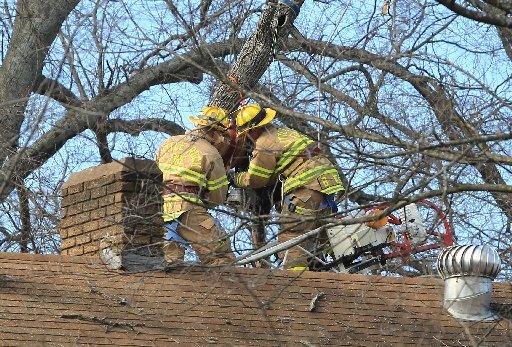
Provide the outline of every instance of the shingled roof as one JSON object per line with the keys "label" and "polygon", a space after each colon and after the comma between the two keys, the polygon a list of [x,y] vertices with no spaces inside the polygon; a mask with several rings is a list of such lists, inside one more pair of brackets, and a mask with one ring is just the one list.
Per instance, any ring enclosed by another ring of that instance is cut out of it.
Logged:
{"label": "shingled roof", "polygon": [[512,283],[494,283],[493,308],[501,312],[503,319],[492,322],[464,322],[451,317],[442,307],[443,281],[436,278],[400,278],[308,272],[300,273],[287,271],[228,267],[224,268],[177,268],[173,270],[132,273],[120,270],[108,270],[97,257],[0,253],[0,338],[3,345],[66,345],[164,346],[177,344],[186,345],[251,345],[266,346],[289,345],[296,346],[351,345],[366,346],[409,345],[450,346],[455,345],[512,346]]}

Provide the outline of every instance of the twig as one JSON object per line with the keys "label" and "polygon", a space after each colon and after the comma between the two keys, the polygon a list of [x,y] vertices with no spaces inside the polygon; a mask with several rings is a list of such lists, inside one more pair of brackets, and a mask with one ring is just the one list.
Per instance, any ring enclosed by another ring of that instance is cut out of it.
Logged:
{"label": "twig", "polygon": [[325,296],[325,293],[323,292],[319,292],[311,301],[309,307],[309,311],[312,312],[316,310],[317,304],[320,299]]}
{"label": "twig", "polygon": [[129,327],[131,328],[145,326],[145,323],[123,322],[118,322],[109,320],[105,318],[95,317],[87,317],[80,314],[66,314],[61,316],[61,318],[70,319],[76,319],[86,321],[103,324],[107,326],[107,331],[110,331],[110,328],[117,327]]}

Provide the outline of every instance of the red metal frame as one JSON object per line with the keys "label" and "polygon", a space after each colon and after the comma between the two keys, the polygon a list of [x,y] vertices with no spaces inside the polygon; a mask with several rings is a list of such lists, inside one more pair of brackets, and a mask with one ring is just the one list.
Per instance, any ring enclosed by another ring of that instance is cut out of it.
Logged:
{"label": "red metal frame", "polygon": [[[441,242],[437,242],[414,247],[412,246],[406,233],[402,232],[403,243],[394,241],[388,243],[393,248],[398,248],[390,253],[384,254],[384,259],[390,259],[400,257],[406,257],[412,254],[418,253],[430,250],[453,245],[453,236],[451,227],[446,218],[446,216],[442,210],[429,200],[420,200],[416,203],[427,205],[435,211],[442,221],[445,232],[436,232],[432,230],[426,230],[427,234],[443,238]],[[388,218],[388,222],[399,226],[401,223],[397,217],[391,214]],[[380,209],[390,206],[385,204],[381,204],[371,207],[365,210],[371,210]]]}

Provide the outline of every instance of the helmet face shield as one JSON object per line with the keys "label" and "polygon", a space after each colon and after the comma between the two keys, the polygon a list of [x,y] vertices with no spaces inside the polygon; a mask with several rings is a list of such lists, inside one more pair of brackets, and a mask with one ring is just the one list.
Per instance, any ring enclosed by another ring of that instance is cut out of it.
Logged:
{"label": "helmet face shield", "polygon": [[275,110],[269,108],[263,109],[260,105],[256,104],[251,104],[242,107],[236,114],[237,136],[241,136],[242,135],[251,129],[265,125],[275,118],[276,112]]}
{"label": "helmet face shield", "polygon": [[203,108],[197,116],[190,116],[188,119],[197,125],[207,126],[211,126],[217,129],[222,130],[227,130],[230,126],[230,121],[226,111],[219,107],[213,106],[209,106]]}

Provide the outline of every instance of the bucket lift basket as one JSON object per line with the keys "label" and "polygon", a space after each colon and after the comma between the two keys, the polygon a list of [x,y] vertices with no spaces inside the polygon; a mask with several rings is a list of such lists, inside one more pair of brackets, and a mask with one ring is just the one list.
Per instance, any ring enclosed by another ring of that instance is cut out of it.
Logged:
{"label": "bucket lift basket", "polygon": [[[396,211],[397,216],[390,214],[387,218],[388,224],[384,227],[376,230],[369,227],[365,224],[331,224],[308,232],[295,238],[282,243],[273,242],[249,254],[238,257],[236,261],[236,265],[245,265],[300,244],[306,239],[326,230],[330,240],[332,252],[333,261],[320,266],[320,271],[333,270],[339,272],[355,273],[379,264],[384,265],[386,261],[395,258],[406,258],[411,255],[453,245],[453,236],[451,227],[446,218],[445,213],[429,200],[421,200],[414,204],[408,205]],[[432,212],[433,218],[437,218],[440,225],[437,229],[425,227],[418,206]],[[365,210],[383,210],[390,205],[377,204]]]}
{"label": "bucket lift basket", "polygon": [[[327,230],[335,260],[330,266],[338,265],[344,272],[355,273],[378,264],[383,265],[389,260],[395,258],[406,258],[414,254],[453,245],[453,238],[451,226],[447,221],[444,212],[429,200],[421,200],[416,203],[410,204],[395,211],[398,217],[394,214],[388,215],[387,225],[376,230],[364,224],[337,225]],[[431,214],[431,219],[436,218],[441,228],[425,228],[418,206],[423,210],[430,210]],[[376,210],[384,210],[389,205],[381,204],[366,209],[367,211]]]}

